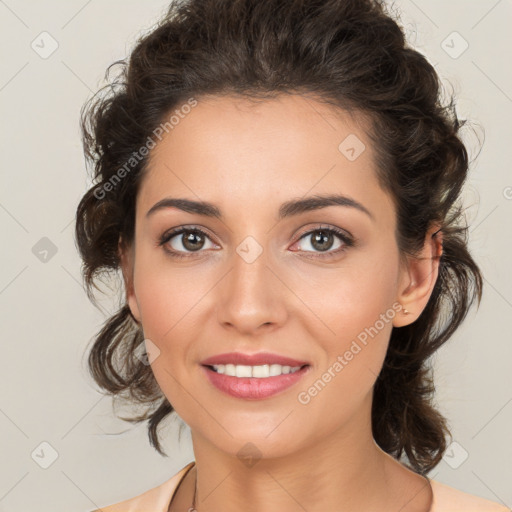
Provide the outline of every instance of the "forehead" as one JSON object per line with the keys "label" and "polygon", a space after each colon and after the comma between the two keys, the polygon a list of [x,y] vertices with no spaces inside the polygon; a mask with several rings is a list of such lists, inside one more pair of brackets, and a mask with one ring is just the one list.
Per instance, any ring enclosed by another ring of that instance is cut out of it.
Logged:
{"label": "forehead", "polygon": [[[168,127],[161,140],[152,152],[152,160],[167,159],[170,153],[180,151],[182,159],[187,154],[190,158],[207,153],[215,153],[215,149],[230,150],[230,161],[235,157],[258,153],[263,160],[268,157],[285,159],[291,161],[306,155],[319,158],[323,153],[324,159],[337,159],[340,152],[339,144],[349,135],[358,137],[361,141],[366,138],[367,123],[361,114],[353,115],[348,112],[320,102],[310,97],[298,95],[281,95],[273,99],[259,100],[233,96],[207,96],[197,100],[196,106],[188,108],[187,113],[179,116],[173,115],[173,125]],[[226,157],[225,151],[217,153],[219,158]],[[181,110],[178,105],[174,112]],[[369,150],[366,159],[370,157]]]}
{"label": "forehead", "polygon": [[378,216],[381,208],[392,208],[390,200],[378,184],[374,159],[374,151],[367,133],[368,123],[362,116],[353,115],[309,97],[294,95],[283,95],[276,98],[256,101],[234,96],[200,98],[164,135],[151,152],[148,171],[141,184],[138,203],[146,211],[157,201],[168,195],[206,200],[222,205],[245,208],[253,206],[261,210],[266,205],[270,208],[291,198],[315,194],[338,193],[350,196],[368,206]]}

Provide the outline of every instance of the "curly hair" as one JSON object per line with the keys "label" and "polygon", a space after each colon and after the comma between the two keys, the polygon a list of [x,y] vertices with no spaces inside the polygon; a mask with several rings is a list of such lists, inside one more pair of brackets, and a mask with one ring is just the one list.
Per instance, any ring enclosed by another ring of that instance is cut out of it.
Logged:
{"label": "curly hair", "polygon": [[[154,29],[139,38],[128,59],[113,62],[107,69],[108,84],[84,104],[81,113],[81,128],[86,162],[94,166],[93,183],[77,206],[75,235],[88,297],[96,304],[93,291],[103,274],[120,270],[119,242],[128,248],[134,239],[136,196],[151,153],[139,151],[174,109],[202,95],[236,95],[259,100],[283,94],[311,93],[327,104],[367,117],[371,122],[368,134],[375,146],[377,174],[380,185],[393,199],[397,217],[396,238],[401,257],[418,255],[432,222],[440,225],[444,240],[438,276],[427,306],[415,322],[392,330],[384,364],[373,388],[372,427],[375,443],[395,458],[406,456],[412,470],[424,475],[439,463],[447,446],[448,423],[433,404],[435,390],[430,359],[462,323],[476,298],[481,301],[483,281],[479,268],[467,249],[467,229],[461,195],[468,171],[468,152],[458,132],[466,122],[458,119],[453,96],[443,104],[443,87],[435,70],[426,58],[407,44],[403,31],[381,0],[179,0],[173,2]],[[135,422],[148,421],[149,442],[162,456],[157,427],[174,409],[158,386],[151,369],[135,353],[143,344],[143,332],[127,305],[120,303],[117,313],[107,320],[94,338],[87,365],[95,382],[108,394],[143,406],[144,413],[124,420]],[[110,81],[110,71],[113,66],[121,66],[118,75]]]}

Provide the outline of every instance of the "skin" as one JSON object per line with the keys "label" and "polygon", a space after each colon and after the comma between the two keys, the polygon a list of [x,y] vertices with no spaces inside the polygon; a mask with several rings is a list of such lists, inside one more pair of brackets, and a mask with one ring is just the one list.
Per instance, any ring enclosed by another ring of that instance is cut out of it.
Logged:
{"label": "skin", "polygon": [[[120,251],[128,305],[149,339],[161,351],[150,365],[161,389],[191,430],[196,466],[188,473],[174,497],[170,511],[186,511],[191,505],[196,477],[198,490],[197,511],[249,511],[284,512],[337,510],[427,512],[433,496],[427,481],[378,448],[371,433],[372,390],[385,356],[392,328],[415,322],[427,303],[437,278],[441,238],[431,236],[439,227],[433,225],[426,236],[422,253],[402,264],[395,237],[395,209],[390,197],[377,183],[375,157],[363,118],[320,103],[312,97],[290,95],[255,103],[239,97],[205,97],[152,149],[150,166],[137,194],[135,244]],[[245,400],[228,396],[209,384],[199,363],[212,355],[233,351],[252,353],[268,351],[308,361],[312,367],[299,383],[272,397],[261,400]],[[386,310],[390,319],[357,355],[307,404],[299,403],[298,393],[309,389],[366,328],[372,326]],[[279,205],[288,200],[333,192],[346,194],[365,206],[374,218],[354,208],[337,205],[278,220]],[[148,209],[167,196],[209,201],[217,205],[224,216],[221,220],[166,207],[147,217]],[[176,236],[165,245],[188,256],[173,260],[157,242],[167,230],[184,225],[200,227],[208,235],[196,253],[183,243],[183,235]],[[313,234],[301,236],[322,226],[347,230],[358,243],[329,259],[320,256],[345,244],[335,236],[323,251],[313,246]],[[339,143],[354,133],[367,147],[353,162],[338,150]],[[250,264],[235,251],[248,235],[255,239],[263,252]],[[236,454],[250,442],[257,463],[249,465]],[[399,302],[410,314],[392,309]]]}

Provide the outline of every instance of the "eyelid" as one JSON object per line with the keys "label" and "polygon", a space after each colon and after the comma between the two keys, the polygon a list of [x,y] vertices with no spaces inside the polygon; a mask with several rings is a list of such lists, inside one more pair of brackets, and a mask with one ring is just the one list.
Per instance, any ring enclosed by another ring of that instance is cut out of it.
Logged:
{"label": "eyelid", "polygon": [[197,231],[202,233],[212,239],[211,231],[207,228],[203,226],[196,224],[185,224],[166,230],[160,237],[161,239],[165,237],[173,236],[180,233],[184,231]]}
{"label": "eyelid", "polygon": [[[303,252],[315,255],[316,256],[309,256],[317,259],[328,258],[337,256],[351,247],[355,246],[357,242],[354,236],[344,229],[332,226],[322,224],[315,226],[306,228],[297,236],[295,241],[292,246],[296,244],[309,235],[310,237],[314,232],[321,231],[326,231],[331,233],[341,241],[343,246],[335,250],[321,251],[291,251],[294,252]],[[215,245],[219,245],[214,242],[208,229],[198,225],[182,225],[166,231],[159,238],[158,246],[165,246],[173,238],[186,232],[197,232],[210,240]],[[179,251],[163,248],[171,257],[180,258],[192,257],[195,253],[200,254],[208,251],[201,249],[197,251]]]}
{"label": "eyelid", "polygon": [[[197,232],[210,240],[213,245],[219,245],[211,238],[213,238],[208,229],[198,225],[182,225],[177,227],[166,230],[159,238],[157,242],[157,246],[163,246],[167,244],[170,240],[186,232]],[[195,254],[192,251],[187,253],[182,251],[169,250],[163,249],[172,254]],[[197,253],[201,253],[206,251],[202,250],[197,251]]]}
{"label": "eyelid", "polygon": [[305,253],[314,255],[316,256],[307,256],[305,257],[318,259],[327,258],[335,258],[348,249],[357,245],[357,241],[353,235],[344,229],[323,224],[315,227],[310,227],[297,236],[297,240],[291,245],[293,246],[300,242],[302,239],[306,238],[316,232],[320,231],[332,233],[336,237],[342,242],[342,247],[335,250],[329,250],[324,252],[320,251],[302,251]]}
{"label": "eyelid", "polygon": [[306,235],[310,234],[317,231],[330,231],[341,237],[354,241],[355,239],[351,233],[344,229],[329,225],[325,224],[319,224],[321,225],[306,228],[303,232],[302,230],[298,236],[297,234],[297,241],[301,239]]}

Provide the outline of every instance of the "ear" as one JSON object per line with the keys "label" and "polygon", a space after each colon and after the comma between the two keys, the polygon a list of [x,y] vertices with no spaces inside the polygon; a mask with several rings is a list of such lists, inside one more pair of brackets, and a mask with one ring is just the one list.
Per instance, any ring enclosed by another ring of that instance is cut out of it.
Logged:
{"label": "ear", "polygon": [[118,253],[125,287],[126,297],[126,302],[130,309],[132,315],[137,322],[141,324],[141,319],[140,310],[136,298],[134,288],[134,281],[133,277],[134,273],[134,263],[133,244],[126,249],[120,236],[118,247]]}
{"label": "ear", "polygon": [[[402,308],[395,317],[393,323],[393,327],[399,327],[413,323],[419,317],[426,306],[429,300],[438,277],[440,260],[443,250],[442,244],[443,240],[443,235],[440,225],[435,224],[427,231],[424,242],[423,248],[419,255],[408,258],[406,267],[401,270],[400,282],[399,286],[397,300],[402,306]],[[408,310],[408,314],[403,312]]]}

